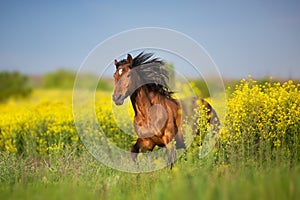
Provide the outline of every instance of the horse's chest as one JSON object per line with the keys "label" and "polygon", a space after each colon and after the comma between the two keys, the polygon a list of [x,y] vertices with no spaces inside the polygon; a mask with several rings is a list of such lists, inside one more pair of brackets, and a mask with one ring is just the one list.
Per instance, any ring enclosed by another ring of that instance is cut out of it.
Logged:
{"label": "horse's chest", "polygon": [[154,124],[154,120],[150,121],[152,120],[143,116],[136,116],[134,120],[134,124],[135,130],[137,134],[139,137],[146,138],[154,136],[159,137],[163,136],[164,130],[163,131],[163,126],[158,126],[155,122]]}
{"label": "horse's chest", "polygon": [[149,125],[149,120],[146,118],[142,116],[136,116],[134,119],[134,124],[138,126],[147,126],[148,123]]}

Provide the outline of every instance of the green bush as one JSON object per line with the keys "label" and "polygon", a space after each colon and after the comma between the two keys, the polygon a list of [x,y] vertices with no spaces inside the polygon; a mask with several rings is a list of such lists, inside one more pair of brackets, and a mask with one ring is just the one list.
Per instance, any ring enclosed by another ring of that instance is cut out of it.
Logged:
{"label": "green bush", "polygon": [[14,71],[14,72],[13,72],[4,71],[0,72],[0,101],[3,101],[11,97],[24,97],[30,94],[31,90],[32,90],[28,83],[28,79],[27,76],[23,75],[18,72]]}
{"label": "green bush", "polygon": [[[47,89],[72,89],[74,85],[76,76],[76,72],[74,71],[63,69],[59,69],[55,71],[50,73],[49,73],[44,76],[43,87]],[[98,81],[98,77],[92,74],[80,74],[79,79],[81,87],[82,86],[85,88],[89,88],[93,89],[95,81],[96,82],[98,82],[97,88],[97,90],[101,90],[106,91],[112,90],[112,84],[106,79],[101,79]]]}
{"label": "green bush", "polygon": [[205,98],[210,97],[210,94],[206,83],[205,80],[201,79],[194,79],[196,80],[192,80],[189,82],[201,91],[201,98]]}
{"label": "green bush", "polygon": [[44,76],[43,87],[49,89],[57,88],[64,89],[69,89],[73,88],[74,81],[76,76],[76,73],[72,71],[63,69],[59,69],[57,70],[49,73]]}

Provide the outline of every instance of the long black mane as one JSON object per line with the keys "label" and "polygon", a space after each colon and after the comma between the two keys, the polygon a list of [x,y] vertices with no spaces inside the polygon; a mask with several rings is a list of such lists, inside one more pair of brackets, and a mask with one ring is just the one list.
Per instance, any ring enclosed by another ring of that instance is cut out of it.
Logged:
{"label": "long black mane", "polygon": [[[149,91],[153,91],[165,96],[170,99],[174,99],[172,97],[173,92],[170,89],[167,83],[169,76],[168,69],[167,71],[164,67],[165,62],[158,58],[152,58],[153,54],[154,53],[146,53],[142,52],[133,58],[133,62],[131,68],[136,70],[140,78],[143,83],[147,83],[145,85],[148,89]],[[122,60],[118,63],[121,64],[126,64],[127,60]]]}

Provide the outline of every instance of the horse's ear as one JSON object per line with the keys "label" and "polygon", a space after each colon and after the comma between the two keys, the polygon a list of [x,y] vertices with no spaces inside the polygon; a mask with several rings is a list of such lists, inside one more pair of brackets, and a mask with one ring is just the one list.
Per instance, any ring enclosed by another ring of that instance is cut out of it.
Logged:
{"label": "horse's ear", "polygon": [[117,68],[118,62],[115,58],[114,63],[114,64]]}
{"label": "horse's ear", "polygon": [[132,67],[133,62],[132,57],[129,53],[127,56],[127,61]]}

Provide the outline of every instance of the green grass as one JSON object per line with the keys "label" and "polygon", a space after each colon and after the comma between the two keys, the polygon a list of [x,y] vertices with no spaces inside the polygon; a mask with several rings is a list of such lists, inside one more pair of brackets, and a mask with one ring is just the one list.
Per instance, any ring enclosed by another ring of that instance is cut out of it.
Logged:
{"label": "green grass", "polygon": [[271,162],[266,166],[261,167],[256,163],[250,163],[242,165],[234,164],[216,164],[215,155],[212,153],[207,157],[201,160],[196,158],[198,156],[188,152],[186,156],[178,160],[173,171],[168,168],[150,173],[135,174],[125,173],[108,168],[97,161],[88,153],[84,153],[79,156],[75,155],[71,152],[68,152],[63,155],[53,155],[46,158],[18,158],[8,153],[0,153],[0,199],[296,199],[300,197],[300,170],[299,165],[289,167],[277,161]]}

